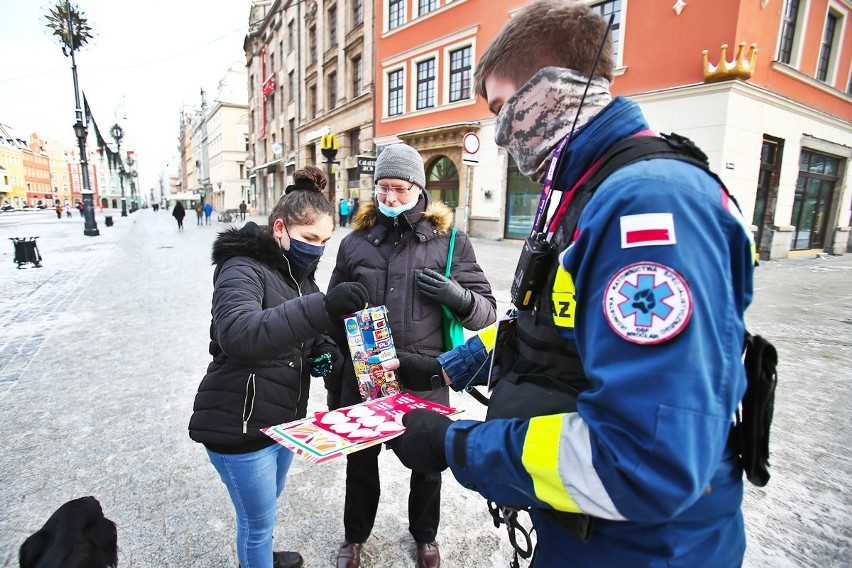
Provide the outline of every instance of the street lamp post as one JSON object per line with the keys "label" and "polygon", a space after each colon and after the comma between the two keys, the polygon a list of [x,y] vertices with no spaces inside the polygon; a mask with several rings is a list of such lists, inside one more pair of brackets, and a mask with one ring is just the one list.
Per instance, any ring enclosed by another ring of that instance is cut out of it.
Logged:
{"label": "street lamp post", "polygon": [[135,161],[132,156],[128,155],[127,160],[128,168],[127,174],[130,184],[131,207],[130,212],[132,213],[138,210],[136,186],[135,179],[138,175],[135,167]]}
{"label": "street lamp post", "polygon": [[83,121],[83,114],[80,102],[79,90],[75,57],[75,46],[72,14],[70,6],[70,1],[66,0],[66,6],[68,29],[70,53],[72,64],[72,72],[76,107],[75,112],[76,121],[73,127],[76,138],[77,137],[80,155],[81,177],[83,187],[81,192],[84,209],[84,236],[98,236],[99,232],[95,219],[93,197],[93,193],[91,189],[86,151],[87,129]]}
{"label": "street lamp post", "polygon": [[123,137],[123,130],[118,124],[114,124],[110,129],[110,133],[117,145],[117,154],[119,158],[119,174],[121,194],[121,217],[127,217],[127,207],[123,179],[124,181],[124,164],[121,155],[120,145]]}

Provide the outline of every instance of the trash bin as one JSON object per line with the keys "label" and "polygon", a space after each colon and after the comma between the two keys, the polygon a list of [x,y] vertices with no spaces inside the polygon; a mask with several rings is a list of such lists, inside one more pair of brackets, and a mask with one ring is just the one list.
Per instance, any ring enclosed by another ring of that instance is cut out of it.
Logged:
{"label": "trash bin", "polygon": [[17,263],[17,268],[20,269],[24,264],[31,263],[36,267],[41,267],[40,263],[42,259],[37,247],[36,240],[39,237],[30,237],[28,238],[10,238],[14,243],[15,256],[13,261]]}
{"label": "trash bin", "polygon": [[105,224],[108,228],[109,227],[113,226],[113,218],[111,215],[107,215],[106,217],[105,215]]}

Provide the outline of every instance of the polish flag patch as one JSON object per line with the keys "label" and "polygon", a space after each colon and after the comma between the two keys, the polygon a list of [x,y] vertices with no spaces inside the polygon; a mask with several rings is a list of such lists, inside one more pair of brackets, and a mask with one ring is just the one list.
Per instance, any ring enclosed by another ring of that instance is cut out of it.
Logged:
{"label": "polish flag patch", "polygon": [[648,214],[630,215],[620,217],[621,239],[621,249],[645,246],[672,245],[676,243],[673,215],[669,213],[650,213]]}

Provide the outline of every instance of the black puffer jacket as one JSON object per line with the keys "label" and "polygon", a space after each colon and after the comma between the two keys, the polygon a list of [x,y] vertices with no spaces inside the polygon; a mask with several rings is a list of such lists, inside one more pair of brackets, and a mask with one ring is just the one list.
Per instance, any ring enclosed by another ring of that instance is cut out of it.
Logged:
{"label": "black puffer jacket", "polygon": [[210,352],[213,358],[199,387],[189,425],[190,438],[219,453],[242,453],[256,450],[274,443],[260,428],[305,417],[310,383],[309,365],[305,359],[317,353],[324,343],[333,343],[323,333],[333,327],[321,294],[314,280],[315,265],[301,275],[294,275],[274,239],[250,221],[241,229],[234,228],[222,232],[213,245],[213,263],[217,266],[214,275]]}
{"label": "black puffer jacket", "polygon": [[[340,282],[353,281],[362,283],[367,289],[371,306],[386,305],[390,328],[396,350],[436,356],[444,352],[442,325],[442,310],[440,305],[422,294],[416,284],[416,274],[424,268],[430,268],[442,274],[446,271],[449,242],[453,219],[452,210],[442,202],[430,200],[428,192],[423,192],[417,206],[393,219],[378,212],[374,201],[362,204],[352,224],[353,231],[341,241],[335,267],[330,280],[329,291]],[[477,261],[468,236],[459,230],[456,235],[451,276],[474,295],[474,309],[461,323],[466,329],[479,330],[496,321],[496,304],[490,285]],[[344,406],[360,402],[354,373],[344,336],[333,335],[343,351],[347,354],[340,399],[337,403]],[[417,394],[444,404],[448,401],[447,388],[431,393]],[[329,403],[333,406],[333,394],[329,392]]]}

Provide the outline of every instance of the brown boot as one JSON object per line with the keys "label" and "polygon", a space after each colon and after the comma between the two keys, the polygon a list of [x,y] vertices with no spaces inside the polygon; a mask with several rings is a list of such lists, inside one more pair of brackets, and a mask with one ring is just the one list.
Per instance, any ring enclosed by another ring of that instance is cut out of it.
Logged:
{"label": "brown boot", "polygon": [[434,541],[430,543],[417,543],[417,560],[416,564],[417,568],[439,568],[441,563],[437,542]]}
{"label": "brown boot", "polygon": [[339,548],[337,558],[337,568],[360,568],[360,555],[363,544],[355,543],[349,543],[348,541],[344,541]]}

